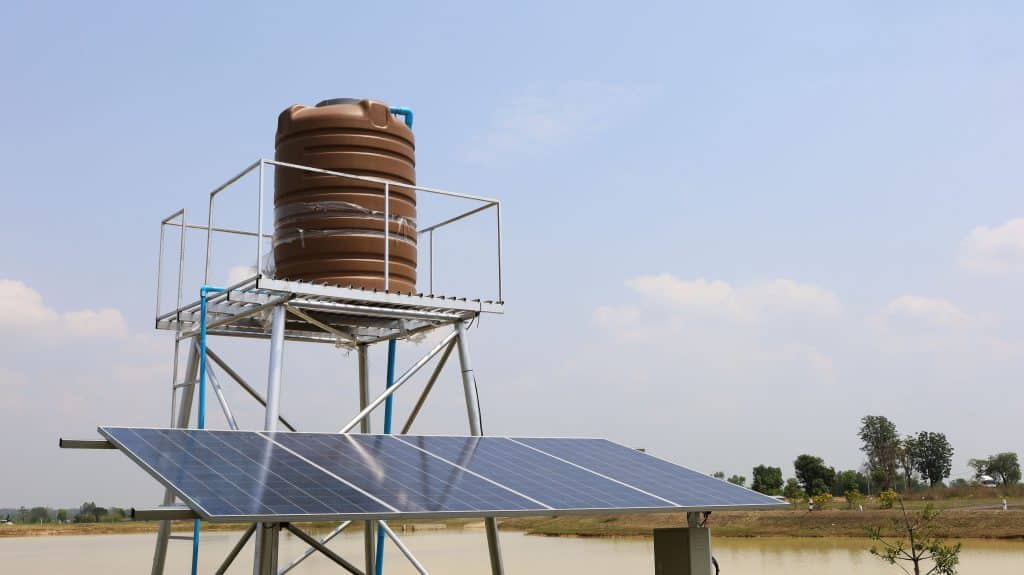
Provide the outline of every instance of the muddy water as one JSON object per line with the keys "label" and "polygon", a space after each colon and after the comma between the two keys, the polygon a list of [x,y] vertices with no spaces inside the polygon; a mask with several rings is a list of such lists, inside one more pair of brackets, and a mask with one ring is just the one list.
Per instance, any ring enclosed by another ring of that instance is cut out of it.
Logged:
{"label": "muddy water", "polygon": [[[722,567],[722,574],[813,575],[898,575],[901,571],[867,554],[870,541],[851,539],[720,539],[714,539],[715,553]],[[154,535],[67,536],[0,539],[0,572],[29,574],[72,573],[87,575],[149,572]],[[560,573],[593,574],[653,573],[652,543],[645,539],[548,538],[503,531],[502,544],[508,574]],[[406,534],[403,538],[422,562],[434,575],[475,575],[489,572],[484,532],[473,529],[425,531]],[[1024,573],[1024,542],[967,541],[964,546],[961,571],[964,575],[995,573]],[[212,573],[240,535],[236,533],[205,533],[200,558],[200,573]],[[189,573],[190,542],[172,540],[167,573],[173,575]],[[360,565],[363,538],[360,533],[344,534],[332,542],[332,548]],[[343,573],[327,559],[316,555],[291,572],[295,574]],[[388,546],[385,564],[389,575],[416,574],[392,544]],[[305,549],[303,544],[290,534],[282,533],[282,565]],[[251,574],[251,542],[228,573]]]}

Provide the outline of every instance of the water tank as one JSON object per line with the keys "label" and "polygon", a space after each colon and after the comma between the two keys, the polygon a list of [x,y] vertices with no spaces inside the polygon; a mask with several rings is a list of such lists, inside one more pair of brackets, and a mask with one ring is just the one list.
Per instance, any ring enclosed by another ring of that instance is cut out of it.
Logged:
{"label": "water tank", "polygon": [[[275,170],[275,221],[273,251],[276,278],[385,290],[385,195],[384,184],[309,172],[278,166]],[[414,135],[401,117],[393,115],[387,103],[366,99],[333,99],[314,106],[293,105],[281,113],[278,122],[275,157],[278,161],[415,185]],[[416,193],[405,187],[389,186],[389,291],[407,293],[416,292]]]}

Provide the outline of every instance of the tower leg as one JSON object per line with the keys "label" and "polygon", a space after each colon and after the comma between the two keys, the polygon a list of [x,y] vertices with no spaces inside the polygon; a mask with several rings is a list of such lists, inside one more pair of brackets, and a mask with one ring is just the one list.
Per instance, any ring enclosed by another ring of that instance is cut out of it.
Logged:
{"label": "tower leg", "polygon": [[[369,369],[368,350],[366,344],[359,344],[357,348],[360,409],[365,409],[370,400],[369,379]],[[371,575],[375,574],[376,542],[376,521],[364,521],[364,539],[365,573]],[[371,433],[371,424],[370,417],[364,417],[360,423],[360,432],[366,434]]]}
{"label": "tower leg", "polygon": [[[458,335],[456,339],[469,421],[471,436],[483,436],[482,422],[475,379],[468,350],[466,338],[465,322],[455,322],[455,328]],[[504,575],[496,518],[489,517],[484,519],[489,551],[492,575]]]}
{"label": "tower leg", "polygon": [[256,531],[257,539],[257,560],[254,566],[254,575],[277,575],[278,571],[278,558],[279,524],[273,523],[261,523]]}
{"label": "tower leg", "polygon": [[[281,380],[283,364],[284,339],[286,323],[286,309],[282,304],[272,309],[272,319],[266,400],[265,431],[275,431],[278,425]],[[279,525],[271,523],[261,523],[256,532],[256,546],[253,575],[276,575],[277,569]]]}
{"label": "tower leg", "polygon": [[[174,428],[187,428],[189,424],[191,413],[199,362],[198,352],[194,343],[190,341],[187,363],[183,382],[188,384],[180,388],[181,392],[175,419],[171,423]],[[152,575],[163,575],[169,538],[171,533],[171,521],[160,521],[151,572]],[[173,505],[175,496],[169,489],[164,492],[163,506]]]}

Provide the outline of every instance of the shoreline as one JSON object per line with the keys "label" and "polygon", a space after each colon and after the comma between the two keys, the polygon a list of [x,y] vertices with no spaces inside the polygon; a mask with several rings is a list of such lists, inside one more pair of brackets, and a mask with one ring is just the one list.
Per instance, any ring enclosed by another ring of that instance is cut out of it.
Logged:
{"label": "shoreline", "polygon": [[[899,512],[891,510],[872,510],[858,511],[830,509],[812,512],[796,510],[712,513],[708,523],[716,537],[735,538],[865,538],[870,526],[887,527]],[[652,515],[596,515],[505,519],[500,522],[502,530],[549,537],[632,537],[649,538],[654,528],[685,526],[685,516],[677,513]],[[945,509],[935,523],[934,535],[947,539],[1024,541],[1024,508],[1006,511],[991,509]],[[107,523],[74,524],[0,525],[0,538],[135,534],[156,533],[158,521],[141,522],[124,521]],[[459,520],[443,522],[393,522],[392,526],[400,532],[476,529],[482,525],[481,521]],[[248,525],[243,523],[207,523],[203,524],[203,531],[243,531]],[[177,521],[171,526],[174,533],[192,530],[192,521]],[[329,522],[308,524],[312,530],[329,530],[337,524]],[[353,532],[361,530],[361,525],[351,527]]]}

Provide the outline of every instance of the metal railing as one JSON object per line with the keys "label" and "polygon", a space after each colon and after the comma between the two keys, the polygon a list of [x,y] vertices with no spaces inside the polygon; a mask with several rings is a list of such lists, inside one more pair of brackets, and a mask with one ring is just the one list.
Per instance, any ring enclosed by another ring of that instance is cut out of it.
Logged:
{"label": "metal railing", "polygon": [[[462,213],[416,230],[418,238],[427,237],[427,293],[433,294],[434,282],[434,233],[444,227],[492,209],[495,213],[496,267],[496,302],[503,302],[501,205],[497,199],[453,192],[437,188],[408,184],[375,177],[351,174],[261,158],[210,192],[206,225],[189,223],[184,208],[161,220],[156,293],[156,316],[158,320],[171,316],[182,309],[186,255],[186,237],[189,230],[206,231],[206,246],[203,270],[203,285],[209,284],[215,234],[226,234],[256,238],[255,276],[242,284],[254,283],[264,276],[264,240],[270,239],[273,247],[273,234],[265,232],[266,173],[267,165],[278,169],[290,169],[382,185],[384,192],[384,287],[387,292],[390,286],[390,241],[393,235],[390,229],[390,201],[392,189],[398,188],[475,202],[480,204]],[[254,171],[258,172],[257,219],[255,231],[214,226],[215,201],[218,195],[227,190]],[[178,256],[176,308],[169,312],[162,312],[161,307],[166,231],[167,227],[180,229],[179,252]]]}

